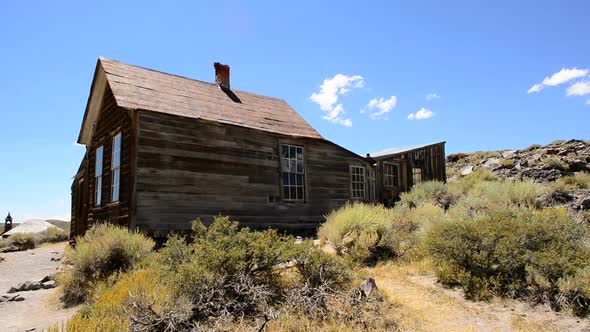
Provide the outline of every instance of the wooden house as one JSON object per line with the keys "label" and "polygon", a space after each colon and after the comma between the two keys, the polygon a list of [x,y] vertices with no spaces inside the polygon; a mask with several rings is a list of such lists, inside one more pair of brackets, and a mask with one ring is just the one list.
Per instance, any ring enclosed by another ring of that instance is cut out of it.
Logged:
{"label": "wooden house", "polygon": [[[351,200],[371,202],[382,201],[384,188],[376,183],[377,171],[382,163],[379,155],[363,157],[325,139],[283,100],[231,89],[229,66],[215,63],[215,83],[208,83],[127,64],[100,57],[97,64],[78,140],[87,150],[72,184],[72,236],[82,235],[94,223],[105,221],[136,229],[155,237],[190,229],[191,221],[199,218],[207,222],[217,215],[227,215],[254,229],[273,227],[290,233],[311,234],[323,220],[325,214]],[[401,168],[416,168],[421,159],[412,157],[411,162],[399,162]],[[440,160],[444,169],[444,148],[437,153]],[[405,180],[399,190],[407,189],[412,183]],[[424,169],[425,177],[431,172]]]}

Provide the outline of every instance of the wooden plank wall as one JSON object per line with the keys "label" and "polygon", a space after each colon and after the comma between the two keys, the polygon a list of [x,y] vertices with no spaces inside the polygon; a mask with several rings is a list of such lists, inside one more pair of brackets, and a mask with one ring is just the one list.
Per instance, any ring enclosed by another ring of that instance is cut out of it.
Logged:
{"label": "wooden plank wall", "polygon": [[[309,234],[314,232],[326,213],[341,206],[350,199],[350,182],[349,165],[369,165],[364,159],[325,140],[288,137],[241,127],[139,110],[137,119],[138,125],[136,211],[132,227],[136,227],[154,236],[161,236],[170,231],[180,231],[190,229],[190,222],[198,217],[209,223],[217,214],[227,215],[247,226],[258,229],[271,227],[291,233]],[[306,201],[302,203],[292,203],[281,201],[279,147],[281,143],[304,146],[306,182]]]}
{"label": "wooden plank wall", "polygon": [[[88,192],[88,203],[89,209],[86,229],[96,222],[105,221],[125,226],[129,226],[132,185],[132,178],[131,163],[134,152],[134,135],[131,123],[131,112],[117,106],[111,90],[107,88],[102,104],[102,108],[97,121],[88,156],[88,178],[87,182]],[[111,180],[112,139],[117,132],[122,132],[121,152],[120,195],[118,202],[111,202]],[[96,149],[102,145],[103,147],[102,200],[101,206],[95,206],[95,185],[94,181]]]}
{"label": "wooden plank wall", "polygon": [[[422,175],[423,181],[434,180],[446,182],[446,173],[445,158],[444,143],[438,144],[415,150],[388,158],[379,160],[376,167],[377,175],[377,201],[385,203],[387,199],[386,191],[392,190],[394,196],[402,192],[411,190],[413,185],[412,168],[417,167],[422,168]],[[397,164],[400,166],[400,184],[399,188],[385,188],[384,183],[383,164],[386,162]],[[414,152],[421,152],[424,157],[416,160]]]}

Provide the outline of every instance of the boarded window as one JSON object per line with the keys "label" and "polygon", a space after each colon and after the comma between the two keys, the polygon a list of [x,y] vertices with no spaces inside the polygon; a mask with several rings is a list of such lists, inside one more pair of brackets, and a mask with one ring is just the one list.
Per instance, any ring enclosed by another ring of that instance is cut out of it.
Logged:
{"label": "boarded window", "polygon": [[102,188],[102,184],[103,162],[103,147],[101,146],[96,149],[95,156],[95,194],[95,206],[101,206]]}
{"label": "boarded window", "polygon": [[412,175],[413,183],[414,185],[422,182],[422,169],[420,168],[412,168]]}
{"label": "boarded window", "polygon": [[303,201],[305,192],[305,184],[304,150],[303,147],[285,144],[281,144],[281,149],[282,184],[283,198],[284,200],[295,201]]}
{"label": "boarded window", "polygon": [[390,163],[385,163],[383,164],[384,176],[384,185],[387,187],[398,187],[399,185],[399,165]]}
{"label": "boarded window", "polygon": [[351,197],[354,199],[362,199],[366,198],[366,181],[365,168],[361,166],[351,166],[350,170],[351,174]]}
{"label": "boarded window", "polygon": [[111,201],[114,202],[119,201],[120,181],[120,171],[121,149],[121,133],[119,133],[113,137],[112,146],[111,174]]}

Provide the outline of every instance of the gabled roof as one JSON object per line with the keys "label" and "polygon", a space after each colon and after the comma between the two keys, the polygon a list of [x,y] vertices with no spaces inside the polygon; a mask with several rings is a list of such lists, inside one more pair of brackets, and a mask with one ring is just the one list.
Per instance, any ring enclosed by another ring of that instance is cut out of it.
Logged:
{"label": "gabled roof", "polygon": [[380,152],[370,153],[369,156],[374,159],[382,159],[409,152],[415,150],[435,145],[447,143],[445,141],[441,141],[439,142],[410,146],[408,147],[394,148],[381,151]]}
{"label": "gabled roof", "polygon": [[307,137],[323,139],[324,138],[282,99],[263,96],[238,90],[225,91],[215,84],[204,82],[140,67],[104,58],[99,58],[78,142],[82,144],[88,143],[92,134],[92,125],[98,116],[100,105],[106,86],[110,87],[118,106],[129,109],[145,110],[193,118],[213,121],[293,136]]}

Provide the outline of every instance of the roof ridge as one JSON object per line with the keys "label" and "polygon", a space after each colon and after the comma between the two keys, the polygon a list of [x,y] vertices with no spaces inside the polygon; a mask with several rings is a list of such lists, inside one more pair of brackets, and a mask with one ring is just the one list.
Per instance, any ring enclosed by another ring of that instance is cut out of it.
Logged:
{"label": "roof ridge", "polygon": [[[208,82],[186,76],[166,72],[156,69],[146,67],[129,63],[114,59],[107,58],[105,57],[99,56],[99,61],[115,62],[121,64],[146,70],[158,73],[169,76],[173,76],[179,78],[188,80],[213,86],[218,88],[218,85],[214,83]],[[248,91],[236,89],[231,89],[231,91],[249,94],[249,95],[278,100],[287,103],[284,99],[271,96],[263,95],[255,93]]]}

